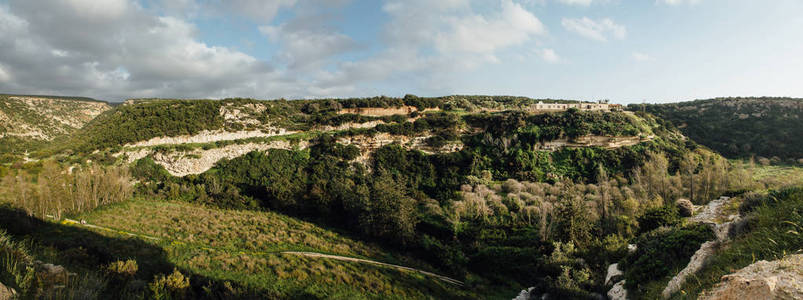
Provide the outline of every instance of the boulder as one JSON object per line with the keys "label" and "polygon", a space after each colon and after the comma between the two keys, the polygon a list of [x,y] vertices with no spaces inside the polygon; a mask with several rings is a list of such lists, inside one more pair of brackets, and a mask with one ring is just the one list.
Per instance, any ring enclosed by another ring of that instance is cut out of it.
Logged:
{"label": "boulder", "polygon": [[628,299],[627,294],[627,292],[624,286],[625,282],[625,280],[624,280],[617,282],[607,293],[608,298],[611,300],[624,300]]}
{"label": "boulder", "polygon": [[803,299],[803,254],[788,256],[783,259],[770,262],[761,260],[732,274],[726,275],[721,278],[721,282],[708,291],[701,293],[700,299],[715,300],[746,299]]}
{"label": "boulder", "polygon": [[688,199],[680,198],[675,203],[676,207],[678,208],[679,214],[683,217],[691,217],[693,213],[694,209],[694,205]]}

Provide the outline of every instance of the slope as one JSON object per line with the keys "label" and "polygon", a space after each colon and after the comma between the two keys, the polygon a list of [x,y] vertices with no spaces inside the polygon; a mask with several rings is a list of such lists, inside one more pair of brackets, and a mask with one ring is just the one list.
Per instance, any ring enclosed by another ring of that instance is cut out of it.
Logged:
{"label": "slope", "polygon": [[103,112],[111,108],[106,102],[85,98],[42,96],[0,95],[0,153],[8,153],[18,155],[27,151],[32,151],[47,142],[74,132]]}
{"label": "slope", "polygon": [[752,156],[761,156],[767,158],[777,157],[777,160],[793,162],[803,158],[803,141],[799,137],[803,136],[803,99],[791,98],[722,98],[675,103],[651,105],[630,104],[628,108],[632,110],[645,110],[672,123],[693,140],[714,150],[730,158],[748,158]]}

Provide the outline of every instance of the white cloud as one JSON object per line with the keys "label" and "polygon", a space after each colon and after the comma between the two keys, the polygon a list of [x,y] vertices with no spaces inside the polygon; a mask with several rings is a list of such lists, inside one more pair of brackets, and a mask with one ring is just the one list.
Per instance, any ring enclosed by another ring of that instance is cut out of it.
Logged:
{"label": "white cloud", "polygon": [[501,13],[495,16],[488,17],[477,14],[447,18],[447,29],[437,33],[433,36],[436,47],[443,53],[468,52],[491,55],[498,49],[521,44],[529,40],[534,36],[546,33],[543,24],[533,15],[518,4],[508,1],[503,1]]}
{"label": "white cloud", "polygon": [[586,6],[590,6],[593,1],[594,0],[559,0],[561,3],[569,5]]}
{"label": "white cloud", "polygon": [[[0,7],[0,59],[6,78],[0,85],[0,90],[24,93],[49,93],[93,96],[116,100],[131,97],[174,97],[215,97],[227,91],[246,91],[254,89],[251,84],[272,73],[267,64],[241,52],[224,47],[213,46],[197,41],[195,26],[179,18],[153,16],[134,3],[111,1],[100,6],[96,1],[35,1],[11,0],[8,8]],[[105,9],[113,11],[117,18],[110,18],[94,11]],[[53,30],[53,28],[70,28],[70,30]],[[85,12],[76,15],[77,9]]]}
{"label": "white cloud", "polygon": [[605,18],[598,21],[595,21],[587,17],[577,19],[569,18],[563,18],[561,22],[562,26],[567,30],[578,34],[587,38],[603,42],[608,40],[608,36],[621,40],[626,37],[626,28],[622,25],[617,24],[612,20],[608,18]]}
{"label": "white cloud", "polygon": [[633,59],[636,61],[640,62],[649,61],[653,59],[650,55],[644,53],[638,52],[633,52],[632,55]]}
{"label": "white cloud", "polygon": [[509,57],[502,57],[504,50],[519,46],[525,47],[547,32],[538,18],[518,4],[508,0],[500,1],[498,7],[488,12],[476,12],[468,0],[431,1],[427,0],[387,0],[383,6],[383,10],[390,18],[382,33],[381,40],[386,50],[367,58],[339,63],[334,71],[321,72],[316,83],[320,86],[354,84],[367,81],[377,81],[391,79],[400,79],[416,81],[423,89],[433,93],[446,93],[453,92],[449,88],[455,73],[471,70],[483,65],[502,62]]}
{"label": "white cloud", "polygon": [[556,53],[553,49],[545,48],[536,51],[542,59],[546,62],[551,63],[555,63],[560,62],[561,59]]}
{"label": "white cloud", "polygon": [[702,0],[656,0],[657,5],[658,4],[675,5],[679,5],[686,4],[693,5],[698,3]]}
{"label": "white cloud", "polygon": [[260,21],[270,21],[275,17],[280,8],[284,8],[291,7],[296,4],[297,0],[230,0],[225,2],[226,7],[234,10],[234,11],[253,18]]}
{"label": "white cloud", "polygon": [[258,30],[272,41],[281,45],[281,51],[277,57],[291,68],[301,68],[318,67],[329,58],[335,55],[343,53],[356,48],[356,43],[348,36],[341,33],[321,30],[310,28],[298,28],[286,23],[278,26],[260,26]]}

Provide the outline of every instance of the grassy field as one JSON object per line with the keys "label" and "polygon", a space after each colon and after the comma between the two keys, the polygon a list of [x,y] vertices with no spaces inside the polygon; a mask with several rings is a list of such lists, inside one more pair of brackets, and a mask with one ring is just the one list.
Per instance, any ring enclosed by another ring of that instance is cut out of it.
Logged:
{"label": "grassy field", "polygon": [[101,235],[125,237],[130,233],[152,236],[160,239],[136,238],[163,250],[167,261],[182,269],[214,280],[235,282],[269,297],[307,296],[313,298],[428,298],[432,296],[440,298],[453,298],[474,297],[459,288],[434,278],[417,273],[400,271],[390,268],[323,258],[311,258],[278,252],[292,250],[310,251],[369,259],[432,270],[424,265],[399,255],[393,255],[376,246],[354,240],[318,226],[282,215],[269,212],[219,210],[181,202],[166,202],[138,199],[106,207],[78,217],[94,225],[113,228],[113,231],[97,230]]}

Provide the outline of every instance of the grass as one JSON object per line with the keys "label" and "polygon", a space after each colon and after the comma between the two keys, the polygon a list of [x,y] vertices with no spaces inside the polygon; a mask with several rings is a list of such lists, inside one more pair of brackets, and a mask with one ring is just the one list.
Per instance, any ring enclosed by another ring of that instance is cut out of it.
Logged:
{"label": "grass", "polygon": [[394,269],[352,262],[346,262],[323,258],[311,258],[277,252],[291,250],[312,251],[354,257],[369,258],[380,261],[430,269],[411,259],[389,253],[376,246],[351,239],[315,225],[271,212],[236,211],[215,209],[182,202],[167,202],[137,199],[109,206],[78,217],[94,225],[114,228],[118,232],[98,231],[102,235],[124,236],[129,232],[163,238],[159,240],[141,239],[145,242],[163,250],[168,261],[178,267],[215,280],[236,282],[252,290],[263,291],[267,296],[284,298],[294,295],[306,295],[312,298],[425,298],[431,297],[448,298],[475,297],[470,293],[434,278],[415,273],[399,271]]}
{"label": "grass", "polygon": [[774,183],[777,185],[785,185],[803,182],[803,167],[790,165],[771,165],[765,166],[757,165],[753,176],[755,180],[762,182]]}
{"label": "grass", "polygon": [[760,260],[777,260],[787,255],[803,253],[803,188],[792,188],[781,192],[771,193],[769,202],[747,215],[751,220],[745,233],[733,239],[722,247],[720,251],[713,257],[710,263],[694,276],[690,277],[682,288],[682,292],[676,293],[672,298],[677,299],[694,299],[704,290],[710,288],[719,281],[722,276],[736,271]]}

